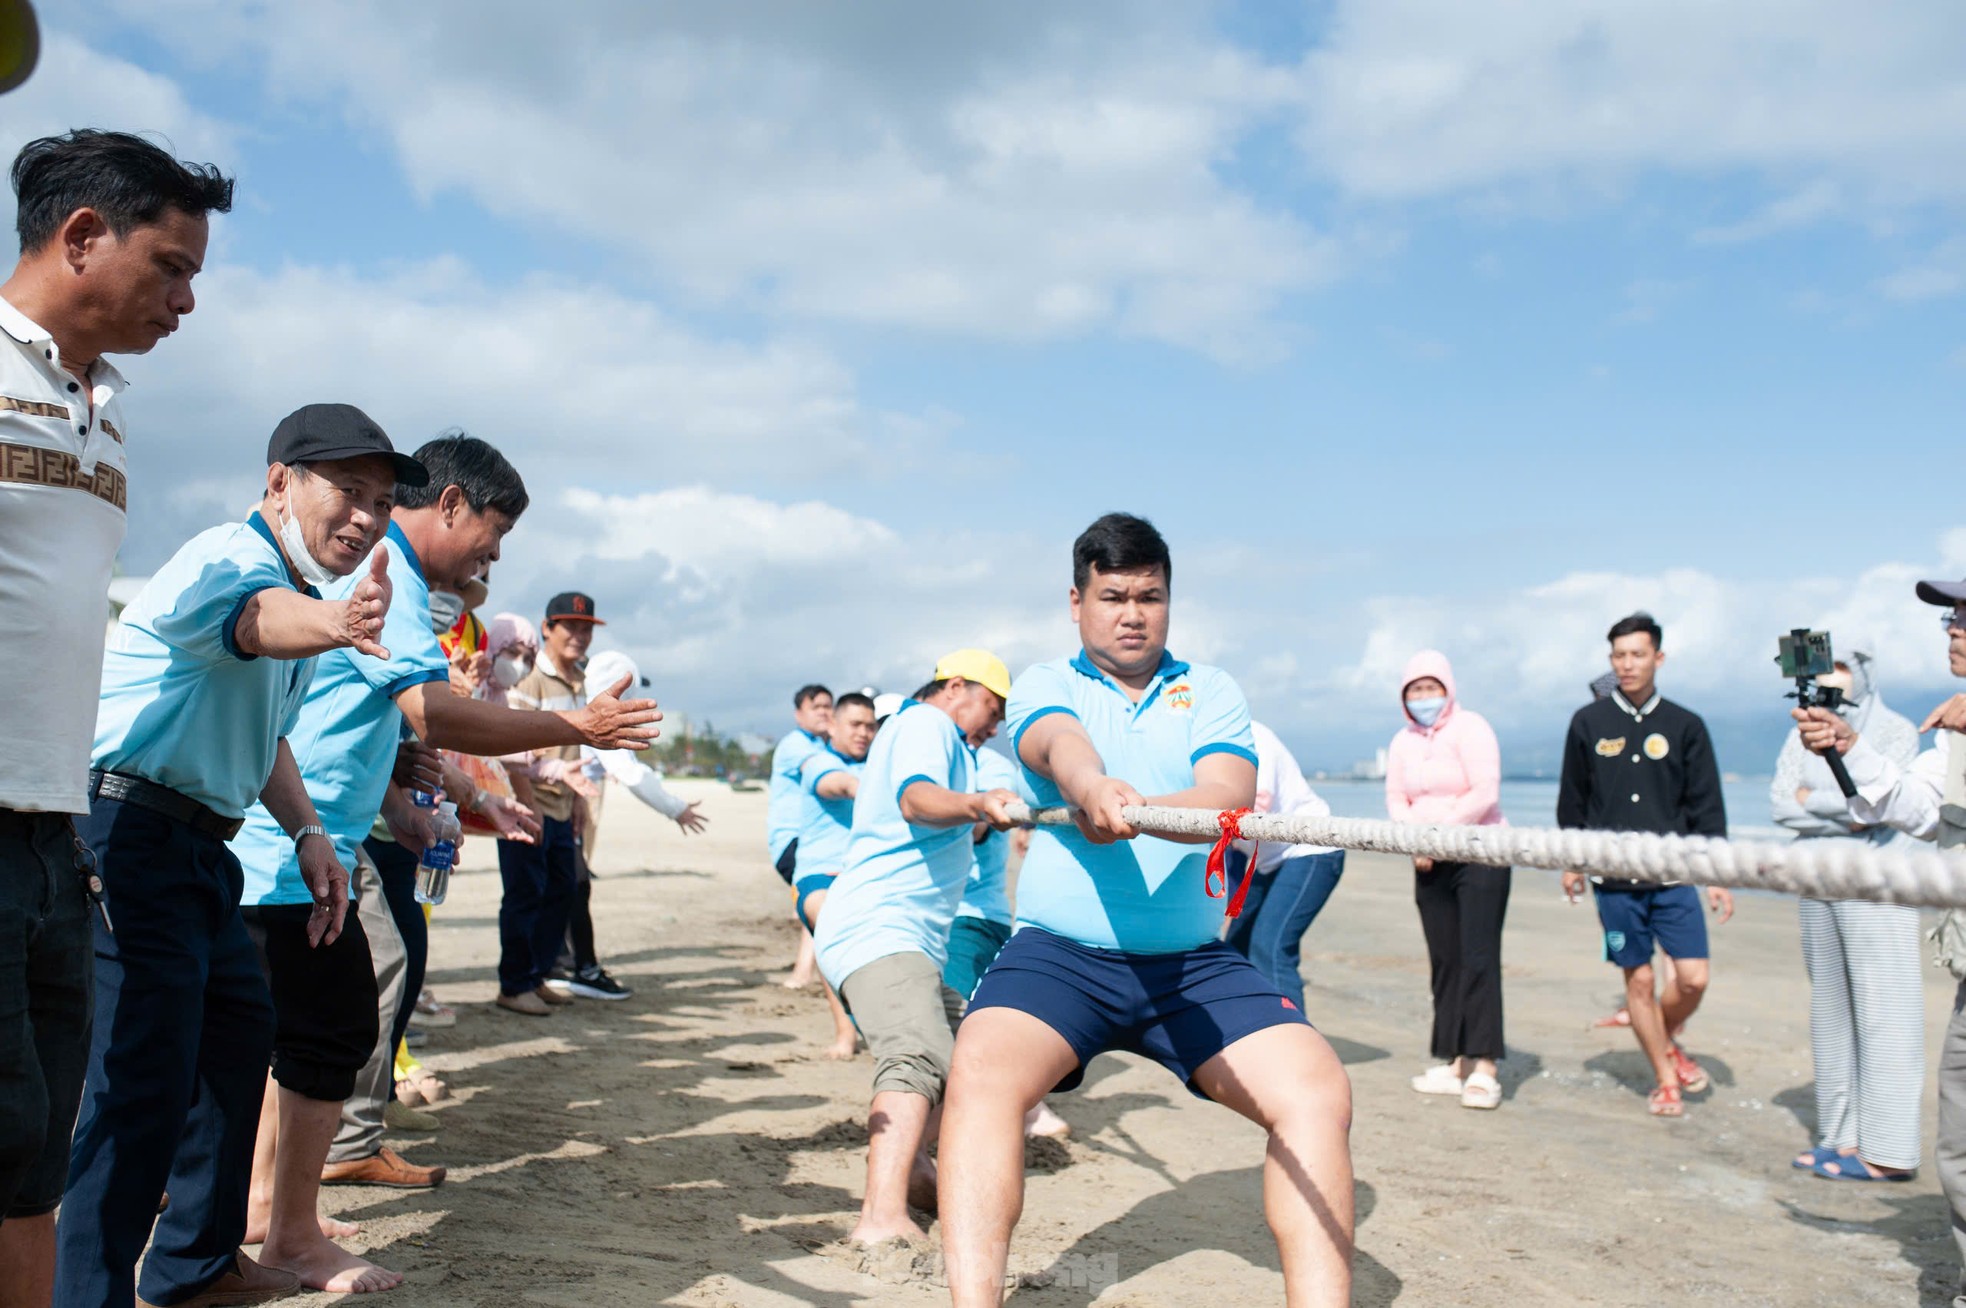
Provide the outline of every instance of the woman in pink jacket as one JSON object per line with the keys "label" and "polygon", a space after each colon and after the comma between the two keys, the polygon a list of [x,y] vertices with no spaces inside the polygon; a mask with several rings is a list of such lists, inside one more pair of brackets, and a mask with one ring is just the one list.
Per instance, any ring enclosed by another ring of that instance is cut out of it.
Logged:
{"label": "woman in pink jacket", "polygon": [[[1420,1093],[1457,1095],[1465,1108],[1494,1109],[1502,1102],[1495,1066],[1504,1053],[1501,957],[1501,937],[1511,882],[1511,868],[1415,859],[1416,899],[1430,958],[1435,1017],[1430,1046],[1441,1063],[1411,1080]],[[1499,803],[1500,765],[1497,738],[1484,718],[1456,704],[1453,674],[1446,656],[1430,649],[1412,657],[1401,679],[1401,698],[1406,724],[1389,746],[1386,778],[1388,811],[1393,821],[1435,825],[1502,825]]]}

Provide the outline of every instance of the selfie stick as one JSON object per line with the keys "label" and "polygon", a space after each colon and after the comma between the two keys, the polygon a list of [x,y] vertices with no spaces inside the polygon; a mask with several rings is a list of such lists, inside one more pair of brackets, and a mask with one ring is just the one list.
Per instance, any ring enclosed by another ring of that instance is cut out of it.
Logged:
{"label": "selfie stick", "polygon": [[[1806,674],[1795,676],[1796,690],[1785,697],[1795,699],[1801,708],[1821,707],[1834,711],[1843,701],[1842,691],[1834,687],[1816,687],[1814,676]],[[1848,774],[1841,755],[1833,746],[1821,756],[1828,765],[1841,791],[1846,798],[1855,798],[1857,789]],[[1810,632],[1805,628],[1797,628],[1790,633],[1798,648],[1804,645]]]}

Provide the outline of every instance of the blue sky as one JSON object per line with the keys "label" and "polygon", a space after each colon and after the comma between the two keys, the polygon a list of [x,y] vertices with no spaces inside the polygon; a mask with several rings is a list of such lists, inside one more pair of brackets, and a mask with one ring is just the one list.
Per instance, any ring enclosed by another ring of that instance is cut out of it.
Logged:
{"label": "blue sky", "polygon": [[272,423],[310,400],[361,403],[407,447],[454,423],[499,444],[526,474],[536,501],[494,574],[494,605],[531,612],[568,584],[590,589],[669,707],[731,727],[775,730],[798,682],[914,684],[941,648],[988,643],[1016,666],[1068,650],[1066,552],[1078,528],[1109,507],[1153,516],[1176,550],[1176,652],[1227,666],[1309,766],[1342,765],[1392,734],[1398,667],[1429,643],[1457,661],[1466,701],[1496,721],[1512,768],[1547,766],[1615,616],[1642,603],[1668,626],[1667,688],[1722,723],[1725,766],[1765,772],[1779,725],[1773,635],[1800,622],[1867,636],[1914,717],[1944,687],[1937,630],[1908,580],[1966,573],[1966,524],[1944,491],[1965,384],[1966,14],[1943,0],[1863,10],[1826,3],[1473,6],[1442,0],[1276,4],[696,5],[587,0],[555,8],[445,0],[418,6],[84,0],[44,10],[48,54],[33,83],[0,102],[0,146],[82,123],[152,131],[239,174],[239,207],[218,225],[199,310],[176,339],[132,365],[132,572],[251,498]]}

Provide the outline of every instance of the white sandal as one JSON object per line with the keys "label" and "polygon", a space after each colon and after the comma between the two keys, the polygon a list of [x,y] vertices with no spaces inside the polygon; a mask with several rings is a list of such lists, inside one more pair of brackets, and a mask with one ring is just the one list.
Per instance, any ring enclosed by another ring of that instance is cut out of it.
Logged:
{"label": "white sandal", "polygon": [[1456,1074],[1451,1064],[1431,1067],[1425,1073],[1410,1078],[1412,1089],[1422,1094],[1439,1095],[1462,1095],[1464,1084],[1462,1078]]}
{"label": "white sandal", "polygon": [[1496,1077],[1477,1072],[1466,1078],[1461,1095],[1461,1104],[1464,1108],[1490,1110],[1498,1108],[1502,1101],[1502,1090]]}

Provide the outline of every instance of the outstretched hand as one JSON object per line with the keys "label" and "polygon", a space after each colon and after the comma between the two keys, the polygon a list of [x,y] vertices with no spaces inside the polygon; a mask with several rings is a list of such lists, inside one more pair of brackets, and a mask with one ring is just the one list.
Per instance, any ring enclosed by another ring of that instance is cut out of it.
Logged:
{"label": "outstretched hand", "polygon": [[673,819],[685,834],[697,834],[707,829],[708,821],[699,811],[701,801],[692,801]]}
{"label": "outstretched hand", "polygon": [[656,702],[648,699],[623,700],[619,697],[633,683],[633,676],[625,673],[614,685],[591,700],[586,707],[568,715],[586,744],[598,749],[619,749],[640,750],[652,743],[661,734],[655,724],[663,718]]}
{"label": "outstretched hand", "polygon": [[1956,694],[1933,709],[1919,726],[1920,733],[1936,728],[1959,732],[1966,732],[1966,693]]}
{"label": "outstretched hand", "polygon": [[393,595],[393,586],[387,575],[388,547],[385,543],[377,546],[370,557],[368,574],[361,579],[341,605],[341,643],[361,653],[386,662],[391,653],[378,642]]}

